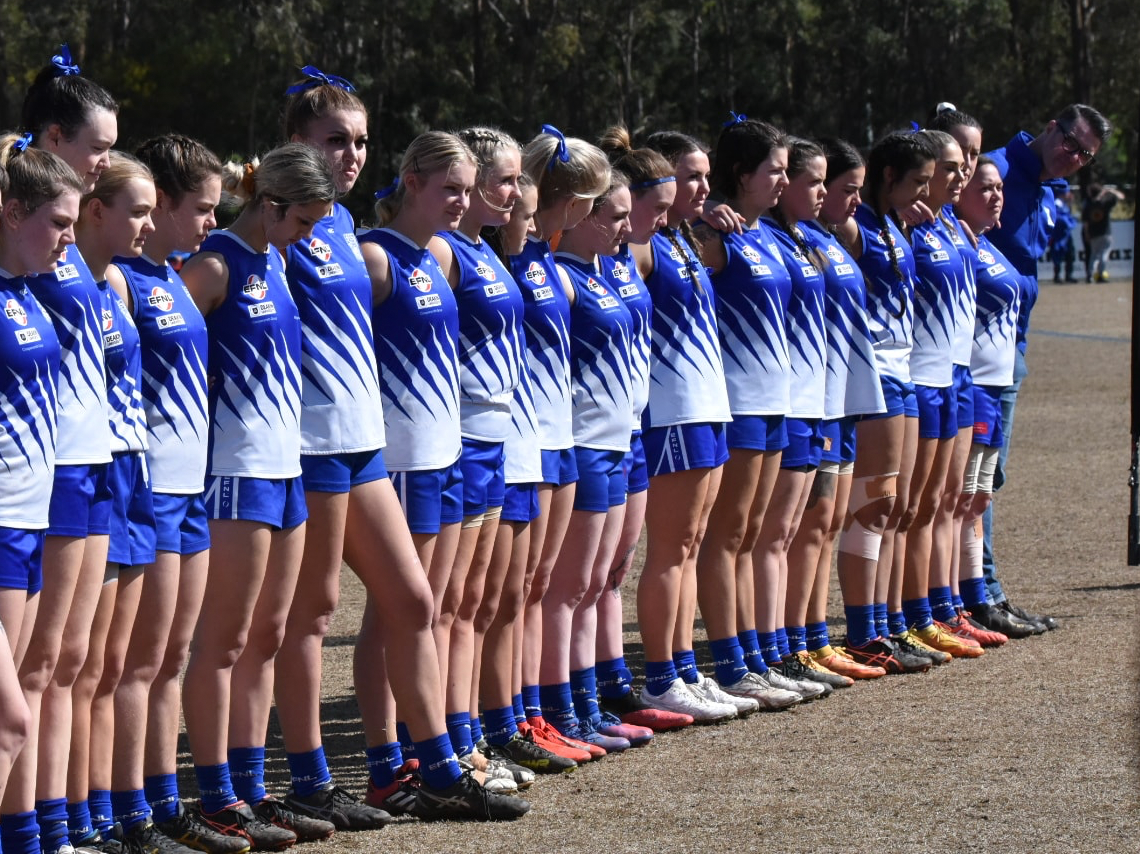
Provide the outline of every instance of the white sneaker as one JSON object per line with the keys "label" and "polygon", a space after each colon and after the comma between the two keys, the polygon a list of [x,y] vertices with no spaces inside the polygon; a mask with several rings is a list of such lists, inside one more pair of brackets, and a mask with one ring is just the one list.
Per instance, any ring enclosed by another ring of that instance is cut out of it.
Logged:
{"label": "white sneaker", "polygon": [[723,691],[718,683],[712,679],[700,674],[698,684],[686,684],[687,688],[696,695],[711,702],[730,705],[736,708],[738,715],[746,715],[759,710],[759,704],[757,700],[746,696],[734,696]]}
{"label": "white sneaker", "polygon": [[476,780],[488,792],[499,794],[512,794],[518,792],[518,786],[511,771],[500,764],[488,761],[484,758],[485,769],[481,771],[477,769],[472,761],[472,753],[470,752],[458,758],[461,769],[472,772]]}
{"label": "white sneaker", "polygon": [[800,694],[804,700],[812,700],[828,693],[828,688],[822,684],[806,680],[793,680],[774,668],[770,668],[765,677],[771,686]]}
{"label": "white sneaker", "polygon": [[750,671],[736,683],[726,686],[721,686],[721,690],[728,695],[751,698],[757,702],[762,709],[771,710],[786,708],[799,703],[803,701],[803,696],[797,692],[776,687],[762,676]]}
{"label": "white sneaker", "polygon": [[736,706],[711,702],[691,692],[679,677],[673,681],[665,692],[656,696],[645,689],[641,690],[640,699],[643,704],[652,708],[691,716],[697,723],[713,723],[735,718],[737,714]]}

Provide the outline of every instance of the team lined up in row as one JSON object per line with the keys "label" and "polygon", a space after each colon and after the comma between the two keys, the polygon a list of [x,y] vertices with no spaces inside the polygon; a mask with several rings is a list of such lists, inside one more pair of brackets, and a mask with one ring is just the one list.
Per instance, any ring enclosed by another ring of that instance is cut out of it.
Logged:
{"label": "team lined up in row", "polygon": [[[353,189],[365,156],[368,114],[349,83],[309,67],[287,96],[284,145],[244,171],[228,171],[198,142],[173,135],[146,142],[133,158],[114,153],[116,104],[80,74],[64,50],[34,82],[25,105],[24,135],[6,140],[0,264],[12,337],[0,336],[7,365],[1,519],[6,551],[0,603],[14,666],[0,665],[7,743],[0,841],[7,853],[86,847],[236,852],[384,825],[395,812],[428,818],[518,818],[530,805],[512,794],[534,776],[647,742],[655,731],[801,703],[859,679],[913,670],[1005,640],[976,621],[1024,635],[1037,627],[986,603],[976,520],[990,491],[1001,440],[999,393],[1013,382],[1017,314],[1027,283],[984,235],[1001,214],[1001,163],[976,159],[981,129],[964,113],[941,113],[931,131],[888,135],[864,162],[848,144],[791,139],[764,123],[737,117],[721,132],[711,170],[705,148],[682,133],[657,133],[639,150],[616,128],[596,147],[548,127],[524,148],[493,128],[421,135],[405,153],[397,183],[378,194],[379,228],[359,233],[337,198]],[[369,590],[354,663],[370,773],[363,804],[332,782],[320,741],[320,661],[343,558]],[[637,694],[623,657],[620,589],[645,522],[649,547],[637,594],[647,682]],[[266,728],[275,699],[293,782],[284,801],[267,796],[263,781]],[[180,673],[186,663],[182,703],[201,796],[200,810],[182,806],[175,777]],[[830,646],[825,616],[832,542],[846,518],[838,555],[849,632],[844,650]],[[698,599],[709,637],[716,679],[697,671],[692,630]],[[246,202],[230,229],[210,232],[223,184]],[[163,260],[174,251],[196,252],[178,275]],[[920,218],[923,198],[936,215],[910,229],[896,213]]]}

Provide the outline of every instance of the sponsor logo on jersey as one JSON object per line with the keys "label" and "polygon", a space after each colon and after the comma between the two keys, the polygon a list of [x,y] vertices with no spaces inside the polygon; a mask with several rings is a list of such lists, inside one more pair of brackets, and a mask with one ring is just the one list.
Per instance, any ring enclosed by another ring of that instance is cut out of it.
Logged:
{"label": "sponsor logo on jersey", "polygon": [[342,236],[354,257],[359,261],[363,262],[364,260],[359,244],[354,234],[349,233]]}
{"label": "sponsor logo on jersey", "polygon": [[801,270],[802,274],[805,279],[811,279],[819,276],[819,272],[815,267],[809,263],[801,266]]}
{"label": "sponsor logo on jersey", "polygon": [[101,312],[101,316],[102,330],[105,332],[110,331],[114,325],[114,314],[112,309],[104,308]]}
{"label": "sponsor logo on jersey", "polygon": [[489,281],[497,281],[497,276],[495,270],[490,266],[482,262],[477,262],[475,269],[476,273],[481,277]]}
{"label": "sponsor logo on jersey", "polygon": [[156,320],[157,324],[160,329],[167,329],[186,325],[183,315],[177,312],[170,313],[158,316]]}
{"label": "sponsor logo on jersey", "polygon": [[754,247],[746,246],[742,248],[741,253],[744,258],[750,262],[757,263],[761,261],[761,255]]}
{"label": "sponsor logo on jersey", "polygon": [[112,349],[122,346],[123,340],[121,332],[117,331],[113,331],[104,335],[103,339],[104,345],[104,349]]}
{"label": "sponsor logo on jersey", "polygon": [[27,315],[24,309],[16,299],[11,298],[6,301],[5,312],[6,316],[21,326],[27,326]]}
{"label": "sponsor logo on jersey", "polygon": [[902,260],[905,256],[905,250],[900,246],[896,246],[893,251],[894,257],[898,260]]}
{"label": "sponsor logo on jersey", "polygon": [[616,307],[620,304],[618,300],[611,296],[605,296],[598,300],[599,306],[604,309],[611,309]]}
{"label": "sponsor logo on jersey", "polygon": [[19,344],[24,345],[41,342],[41,337],[39,332],[35,327],[25,329],[22,328],[14,330],[15,336]]}
{"label": "sponsor logo on jersey", "polygon": [[330,246],[325,242],[319,238],[314,236],[309,240],[308,248],[311,255],[315,258],[327,263],[332,258],[332,251]]}
{"label": "sponsor logo on jersey", "polygon": [[979,259],[983,264],[990,265],[995,262],[995,257],[992,253],[985,249],[979,249],[978,254]]}
{"label": "sponsor logo on jersey", "polygon": [[336,276],[343,276],[343,269],[339,263],[331,263],[318,266],[317,271],[319,278],[324,279]]}
{"label": "sponsor logo on jersey", "polygon": [[271,301],[253,304],[249,306],[249,316],[253,318],[269,316],[276,314],[275,304]]}
{"label": "sponsor logo on jersey", "polygon": [[496,282],[482,286],[487,297],[494,297],[506,294],[509,291],[504,283],[496,281]]}
{"label": "sponsor logo on jersey", "polygon": [[439,294],[429,294],[421,296],[417,296],[415,300],[417,307],[422,310],[440,307],[442,301]]}
{"label": "sponsor logo on jersey", "polygon": [[687,260],[683,253],[675,246],[671,246],[668,255],[669,258],[674,261],[683,262]]}
{"label": "sponsor logo on jersey", "polygon": [[409,285],[422,293],[426,293],[432,290],[432,280],[429,274],[417,267],[412,272],[409,278]]}
{"label": "sponsor logo on jersey", "polygon": [[635,296],[640,292],[636,284],[628,284],[620,287],[619,290],[620,295],[625,299]]}
{"label": "sponsor logo on jersey", "polygon": [[587,289],[593,293],[600,295],[604,295],[608,294],[608,290],[594,279],[590,276],[587,280],[586,285]]}
{"label": "sponsor logo on jersey", "polygon": [[999,262],[987,267],[987,274],[993,277],[1003,274],[1006,270],[1005,265]]}
{"label": "sponsor logo on jersey", "polygon": [[173,297],[169,292],[160,286],[155,286],[147,298],[148,305],[155,308],[164,313],[172,311],[173,306]]}
{"label": "sponsor logo on jersey", "polygon": [[524,276],[526,280],[534,285],[541,285],[545,284],[547,277],[545,270],[537,261],[532,261],[525,272]]}
{"label": "sponsor logo on jersey", "polygon": [[927,231],[923,236],[923,241],[925,244],[933,249],[941,249],[942,244],[936,234],[931,231]]}
{"label": "sponsor logo on jersey", "polygon": [[950,258],[949,253],[945,250],[939,250],[931,253],[930,255],[931,261],[937,263],[944,262],[948,262]]}
{"label": "sponsor logo on jersey", "polygon": [[831,260],[840,265],[844,260],[844,255],[841,250],[833,245],[829,245],[826,250],[826,254]]}
{"label": "sponsor logo on jersey", "polygon": [[79,278],[78,268],[72,264],[63,264],[61,258],[61,262],[57,264],[54,272],[58,282],[62,282]]}
{"label": "sponsor logo on jersey", "polygon": [[844,263],[842,264],[837,264],[835,268],[837,276],[852,276],[854,273],[853,265]]}
{"label": "sponsor logo on jersey", "polygon": [[629,270],[625,263],[620,261],[615,263],[612,272],[613,277],[621,282],[628,283],[631,281],[631,275]]}
{"label": "sponsor logo on jersey", "polygon": [[[268,287],[265,281],[255,274],[251,274],[247,279],[243,287],[243,293],[259,301],[264,299],[268,292]],[[250,316],[254,316],[252,312]]]}
{"label": "sponsor logo on jersey", "polygon": [[[536,288],[532,293],[534,300],[537,302],[553,299],[554,295],[553,288],[548,286]],[[543,280],[545,280],[545,274],[543,274]]]}
{"label": "sponsor logo on jersey", "polygon": [[771,276],[771,269],[768,265],[762,264],[754,264],[750,266],[750,274],[754,277],[764,277]]}

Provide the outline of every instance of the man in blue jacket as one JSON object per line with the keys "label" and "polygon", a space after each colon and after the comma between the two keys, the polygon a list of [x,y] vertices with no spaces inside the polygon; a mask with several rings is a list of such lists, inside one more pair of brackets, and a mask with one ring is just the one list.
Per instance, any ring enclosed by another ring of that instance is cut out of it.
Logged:
{"label": "man in blue jacket", "polygon": [[[1060,112],[1036,138],[1022,131],[1005,146],[987,154],[996,163],[1004,182],[1004,203],[1000,227],[987,235],[1022,275],[1021,309],[1018,320],[1017,357],[1013,384],[1001,395],[1004,439],[994,483],[995,491],[1004,482],[1017,394],[1027,371],[1025,359],[1029,314],[1038,295],[1037,260],[1044,254],[1055,224],[1055,203],[1052,184],[1056,179],[1067,178],[1092,161],[1112,127],[1094,107],[1074,103]],[[1009,602],[996,575],[992,545],[993,504],[984,516],[985,539],[983,565],[992,607],[974,610],[972,615],[987,627],[1001,632],[1016,625],[1022,635],[1027,627],[1038,633],[1058,626],[1053,617],[1035,615]]]}

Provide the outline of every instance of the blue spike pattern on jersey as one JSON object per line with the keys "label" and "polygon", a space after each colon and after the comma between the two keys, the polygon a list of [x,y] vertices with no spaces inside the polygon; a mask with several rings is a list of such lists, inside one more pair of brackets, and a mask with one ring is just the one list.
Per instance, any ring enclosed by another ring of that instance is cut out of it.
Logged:
{"label": "blue spike pattern on jersey", "polygon": [[633,323],[633,335],[631,345],[631,399],[633,424],[639,429],[643,412],[648,402],[650,365],[652,356],[652,300],[627,243],[615,256],[599,258],[602,275],[606,283],[621,296],[630,310]]}
{"label": "blue spike pattern on jersey", "polygon": [[[824,315],[825,281],[821,272],[803,252],[792,235],[773,221],[766,221],[779,247],[792,284],[788,302],[786,327],[791,374],[789,415],[797,418],[814,419],[823,418],[826,377],[826,336]],[[803,241],[803,233],[799,225],[792,225],[799,239]]]}
{"label": "blue spike pattern on jersey", "polygon": [[[910,382],[909,361],[913,340],[915,285],[914,257],[908,242],[890,217],[882,218],[867,204],[861,204],[856,210],[855,219],[860,231],[862,250],[858,263],[864,275],[867,291],[868,324],[871,331],[880,374],[905,382]],[[895,272],[890,259],[890,252],[894,255],[901,278]]]}
{"label": "blue spike pattern on jersey", "polygon": [[99,288],[76,247],[68,246],[52,272],[25,278],[29,288],[52,320],[63,352],[58,384],[58,405],[59,413],[56,449],[56,463],[77,465],[110,462],[110,432],[107,415],[107,399],[101,326],[106,291]]}
{"label": "blue spike pattern on jersey", "polygon": [[1023,278],[984,234],[978,237],[977,258],[977,311],[971,363],[971,372],[975,385],[1004,387],[1012,384],[1015,359],[1017,322]]}
{"label": "blue spike pattern on jersey", "polygon": [[646,282],[653,306],[649,401],[642,417],[642,429],[692,423],[725,422],[731,420],[728,394],[725,385],[725,371],[718,331],[716,299],[707,272],[683,236],[673,229],[661,229],[650,241],[654,268]]}
{"label": "blue spike pattern on jersey", "polygon": [[574,440],[576,446],[596,449],[629,451],[632,428],[631,413],[631,380],[630,349],[633,323],[630,311],[621,298],[605,285],[595,264],[567,254],[556,253],[555,258],[569,275],[576,296],[571,311],[571,363]]}
{"label": "blue spike pattern on jersey", "polygon": [[142,351],[139,331],[126,305],[118,294],[108,289],[108,307],[104,309],[103,338],[112,453],[147,451],[146,416],[142,399]]}
{"label": "blue spike pattern on jersey", "polygon": [[375,243],[387,252],[391,272],[392,292],[386,300],[373,308],[372,315],[388,445],[385,454],[386,465],[392,471],[433,470],[452,465],[461,453],[457,342],[460,331],[456,299],[438,263],[429,251],[390,229],[375,229],[361,236],[361,243]]}
{"label": "blue spike pattern on jersey", "polygon": [[511,411],[511,425],[504,447],[505,461],[504,472],[506,484],[542,483],[542,458],[540,442],[538,417],[535,409],[534,392],[529,370],[523,370],[512,396]]}
{"label": "blue spike pattern on jersey", "polygon": [[965,274],[965,282],[951,308],[954,332],[952,347],[952,360],[955,365],[969,366],[971,358],[974,323],[976,308],[976,274],[977,252],[974,246],[964,235],[965,233],[950,204],[943,208],[942,214],[954,227],[948,230],[951,240],[962,257]]}
{"label": "blue spike pattern on jersey", "polygon": [[26,286],[23,279],[0,274],[0,300],[5,307],[0,322],[0,479],[0,526],[27,529],[45,529],[48,525],[48,513],[54,472],[57,431],[57,380],[61,363],[61,349],[53,323]]}
{"label": "blue spike pattern on jersey", "polygon": [[806,243],[829,259],[823,270],[825,282],[825,318],[827,346],[824,418],[829,419],[885,412],[885,403],[866,318],[866,294],[863,276],[856,262],[833,235],[817,223],[800,223]]}
{"label": "blue spike pattern on jersey", "polygon": [[912,382],[931,387],[948,387],[953,381],[952,357],[955,334],[955,306],[959,304],[962,292],[969,288],[964,258],[950,232],[957,230],[938,217],[934,223],[924,223],[912,229],[911,240],[915,259],[916,277],[915,311],[910,369]]}
{"label": "blue spike pattern on jersey", "polygon": [[385,441],[382,408],[371,320],[372,295],[371,282],[356,237],[352,216],[340,205],[335,205],[331,214],[317,223],[310,238],[291,245],[286,255],[289,286],[300,315],[302,328],[302,408],[301,412],[302,454],[350,453],[383,447]]}
{"label": "blue spike pattern on jersey", "polygon": [[521,253],[509,259],[511,270],[523,298],[527,364],[531,375],[542,450],[562,450],[573,446],[572,415],[569,360],[570,305],[560,280],[552,254],[546,242],[531,238],[527,240]]}
{"label": "blue spike pattern on jersey", "polygon": [[207,371],[209,340],[206,323],[179,274],[165,263],[157,264],[145,257],[115,259],[126,280],[132,296],[134,319],[142,344],[142,394],[148,433],[147,466],[155,493],[197,494],[202,491],[206,472],[209,429]]}
{"label": "blue spike pattern on jersey", "polygon": [[759,223],[742,234],[721,234],[726,254],[726,265],[711,278],[716,300],[719,334],[723,355],[727,392],[732,415],[786,415],[790,409],[790,384],[791,370],[786,327],[787,307],[792,285],[791,278],[772,232],[766,224]]}
{"label": "blue spike pattern on jersey", "polygon": [[300,476],[300,320],[286,280],[284,260],[274,247],[260,253],[228,231],[215,231],[204,241],[200,251],[220,253],[228,267],[229,283],[226,299],[205,318],[210,337],[209,366],[210,441],[209,473],[216,476],[239,476],[272,479],[294,478]]}
{"label": "blue spike pattern on jersey", "polygon": [[459,275],[455,295],[459,310],[460,337],[459,342],[461,432],[466,438],[489,442],[504,442],[510,431],[511,400],[522,370],[525,346],[523,331],[523,301],[518,287],[511,274],[484,241],[473,242],[460,232],[441,234],[453,251]]}

